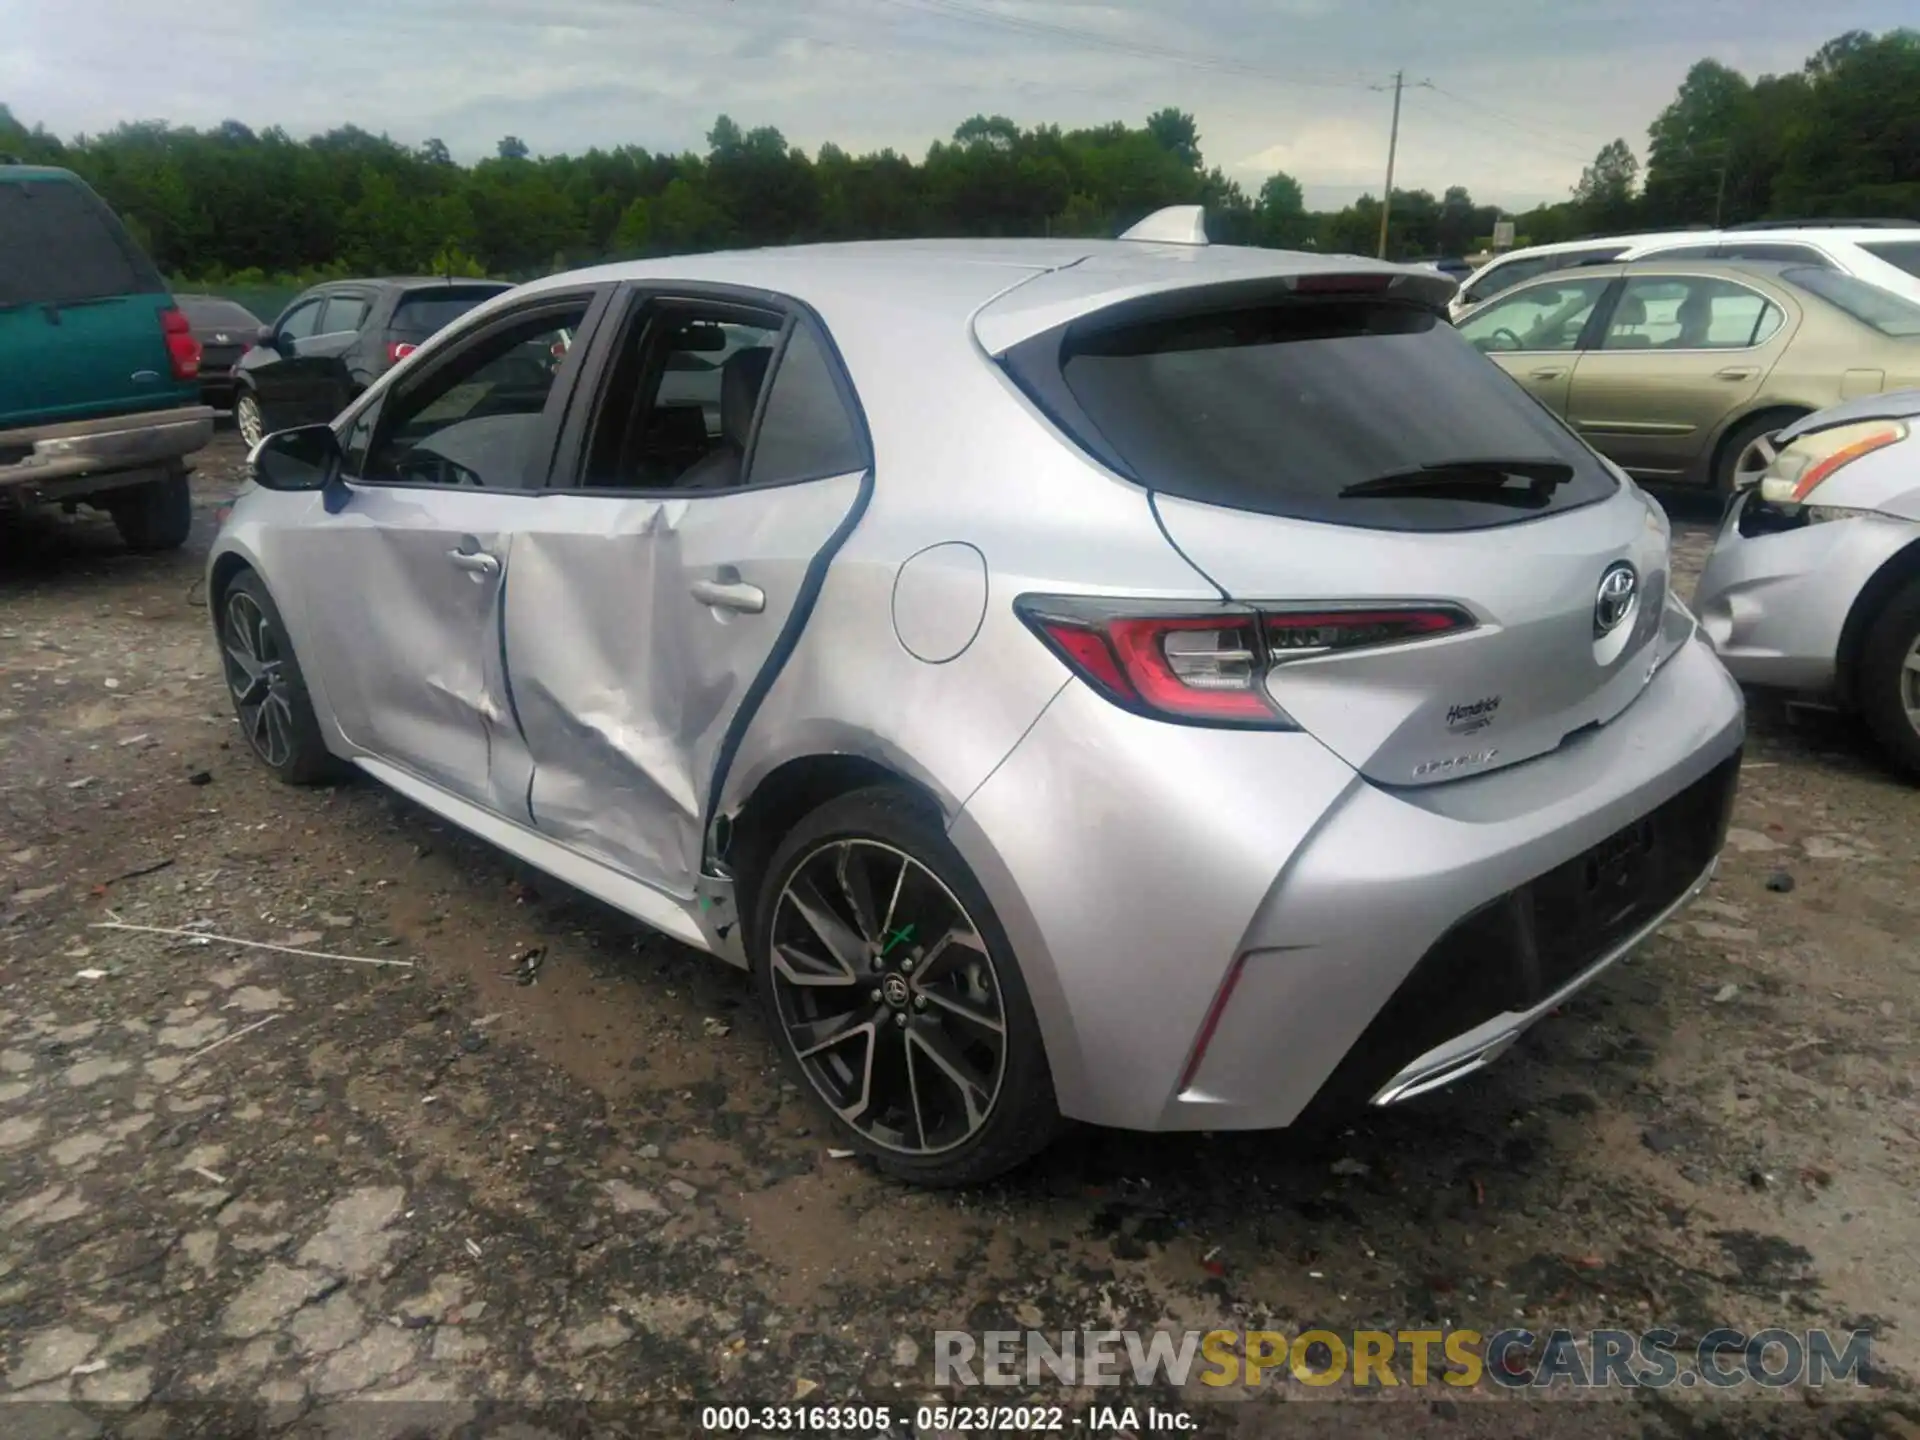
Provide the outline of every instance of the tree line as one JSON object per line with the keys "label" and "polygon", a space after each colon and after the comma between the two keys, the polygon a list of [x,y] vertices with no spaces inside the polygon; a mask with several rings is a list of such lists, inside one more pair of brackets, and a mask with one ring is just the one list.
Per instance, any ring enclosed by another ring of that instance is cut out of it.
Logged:
{"label": "tree line", "polygon": [[[22,123],[0,104],[0,153],[76,169],[115,206],[167,273],[204,282],[259,283],[272,277],[417,272],[527,277],[596,260],[813,240],[955,236],[1107,236],[1164,204],[1204,203],[1215,241],[1372,254],[1378,241],[1379,199],[1371,194],[1335,212],[1308,212],[1296,179],[1276,173],[1251,193],[1204,160],[1193,115],[1167,107],[1144,121],[1070,130],[976,115],[917,161],[890,149],[856,156],[829,142],[811,156],[770,127],[745,128],[721,115],[703,153],[659,154],[634,145],[537,158],[517,136],[500,139],[494,156],[465,167],[436,139],[414,148],[350,125],[305,140],[231,120],[207,130],[144,121],[68,141]],[[1897,30],[1876,36],[1854,31],[1823,45],[1797,74],[1749,80],[1712,59],[1698,62],[1650,129],[1645,168],[1623,138],[1603,148],[1566,201],[1511,217],[1523,244],[1619,230],[1768,218],[1920,213],[1920,31]],[[1426,190],[1394,191],[1389,249],[1397,257],[1468,253],[1489,243],[1499,212],[1456,185],[1437,198]]]}

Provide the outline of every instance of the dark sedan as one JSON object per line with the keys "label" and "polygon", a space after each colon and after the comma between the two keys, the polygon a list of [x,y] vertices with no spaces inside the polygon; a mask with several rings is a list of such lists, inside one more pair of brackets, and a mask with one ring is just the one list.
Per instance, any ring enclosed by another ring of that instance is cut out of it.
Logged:
{"label": "dark sedan", "polygon": [[187,319],[192,336],[201,343],[200,390],[205,403],[217,409],[232,409],[235,389],[234,368],[248,348],[256,341],[263,322],[238,302],[214,296],[194,294],[176,294],[174,300]]}
{"label": "dark sedan", "polygon": [[235,417],[242,437],[250,446],[272,431],[331,420],[378,377],[445,325],[511,286],[501,282],[420,278],[385,278],[328,282],[300,294],[270,326],[259,327],[255,344],[236,367]]}

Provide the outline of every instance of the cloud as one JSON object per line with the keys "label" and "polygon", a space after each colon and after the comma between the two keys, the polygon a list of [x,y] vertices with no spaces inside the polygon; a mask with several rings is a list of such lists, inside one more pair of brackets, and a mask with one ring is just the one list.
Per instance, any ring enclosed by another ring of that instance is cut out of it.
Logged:
{"label": "cloud", "polygon": [[1784,0],[1565,0],[1556,6],[1488,0],[1183,0],[674,0],[260,0],[225,8],[194,0],[0,0],[0,96],[21,118],[69,135],[146,117],[207,126],[228,118],[303,134],[350,122],[413,143],[436,136],[470,160],[511,132],[543,154],[630,143],[667,151],[701,148],[714,116],[725,111],[745,126],[771,124],[810,149],[830,139],[854,151],[890,146],[916,156],[974,112],[1070,126],[1140,118],[1169,103],[1196,113],[1206,155],[1251,189],[1276,168],[1294,174],[1315,204],[1338,203],[1382,182],[1394,70],[1406,73],[1396,184],[1433,190],[1464,183],[1478,198],[1517,206],[1565,195],[1592,154],[1616,135],[1643,149],[1646,129],[1694,60],[1711,55],[1751,74],[1795,68],[1819,44],[1848,28],[1885,29],[1904,20],[1909,0],[1844,0],[1816,9]]}

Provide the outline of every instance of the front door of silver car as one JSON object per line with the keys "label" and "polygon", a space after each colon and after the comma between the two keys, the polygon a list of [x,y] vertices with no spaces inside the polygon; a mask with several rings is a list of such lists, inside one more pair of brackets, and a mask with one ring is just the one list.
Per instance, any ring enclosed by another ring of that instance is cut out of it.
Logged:
{"label": "front door of silver car", "polygon": [[312,502],[326,512],[286,531],[286,549],[310,620],[308,669],[325,692],[344,737],[370,754],[479,805],[523,821],[530,764],[515,720],[502,656],[500,609],[516,535],[533,522],[552,445],[566,362],[538,343],[553,331],[581,326],[593,297],[579,294],[505,314],[388,389],[347,430],[346,481]]}
{"label": "front door of silver car", "polygon": [[640,293],[632,294],[584,387],[559,463],[562,489],[547,496],[516,541],[505,613],[505,646],[511,684],[532,764],[530,815],[549,837],[686,902],[694,896],[710,811],[709,793],[749,693],[803,626],[807,578],[859,505],[870,461],[864,430],[824,333],[810,317],[760,301]]}

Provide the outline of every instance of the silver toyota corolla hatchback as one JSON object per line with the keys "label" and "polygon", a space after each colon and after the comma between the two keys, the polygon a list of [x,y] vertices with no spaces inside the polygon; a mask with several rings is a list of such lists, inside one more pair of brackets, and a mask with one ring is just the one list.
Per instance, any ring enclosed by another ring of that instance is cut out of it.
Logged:
{"label": "silver toyota corolla hatchback", "polygon": [[1321,1104],[1388,1104],[1473,1071],[1649,932],[1707,882],[1727,824],[1744,730],[1740,695],[1671,588],[1662,510],[1471,347],[1444,320],[1451,279],[1370,261],[1130,238],[1114,241],[868,243],[687,257],[558,275],[501,296],[435,337],[332,424],[267,438],[210,558],[209,599],[242,729],[265,764],[299,782],[347,762],[469,831],[684,942],[753,970],[786,1058],[847,1140],[897,1174],[931,1184],[983,1179],[1037,1151],[1064,1117],[1149,1131],[1282,1127]]}

